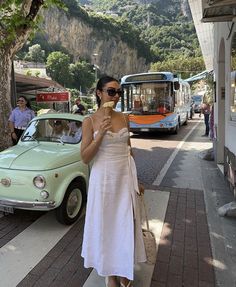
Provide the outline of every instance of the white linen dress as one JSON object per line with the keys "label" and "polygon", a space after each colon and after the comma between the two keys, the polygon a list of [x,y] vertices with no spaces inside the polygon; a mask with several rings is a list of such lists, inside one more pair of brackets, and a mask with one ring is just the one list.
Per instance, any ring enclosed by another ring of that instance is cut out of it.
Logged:
{"label": "white linen dress", "polygon": [[[82,257],[84,257],[84,266],[87,268],[91,267],[95,268],[100,276],[109,276],[114,275],[128,278],[129,280],[133,280],[134,274],[134,264],[138,262],[146,262],[146,257],[143,240],[140,220],[139,207],[137,203],[137,194],[138,190],[137,175],[134,159],[130,156],[130,148],[128,144],[129,133],[127,128],[123,128],[117,133],[108,131],[105,135],[97,153],[94,159],[90,177],[86,213],[84,233],[82,249]],[[93,136],[96,137],[96,131]]]}

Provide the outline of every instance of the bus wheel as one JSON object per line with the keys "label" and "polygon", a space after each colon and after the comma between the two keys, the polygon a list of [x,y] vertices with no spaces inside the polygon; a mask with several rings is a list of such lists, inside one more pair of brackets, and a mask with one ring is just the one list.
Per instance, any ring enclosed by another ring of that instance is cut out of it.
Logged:
{"label": "bus wheel", "polygon": [[186,116],[186,121],[185,119],[184,125],[187,125],[188,123],[188,113]]}
{"label": "bus wheel", "polygon": [[173,134],[178,134],[178,133],[180,127],[180,125],[179,122],[173,130]]}

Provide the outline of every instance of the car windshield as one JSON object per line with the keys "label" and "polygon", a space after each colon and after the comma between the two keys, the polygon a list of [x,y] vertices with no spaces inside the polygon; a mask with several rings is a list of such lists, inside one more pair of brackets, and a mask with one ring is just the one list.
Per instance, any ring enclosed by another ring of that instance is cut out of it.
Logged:
{"label": "car windshield", "polygon": [[33,141],[40,142],[38,141],[53,142],[59,142],[63,143],[76,144],[81,141],[81,135],[82,131],[81,130],[82,122],[73,120],[59,119],[43,119],[32,121],[22,136],[21,141],[25,142],[26,141]]}

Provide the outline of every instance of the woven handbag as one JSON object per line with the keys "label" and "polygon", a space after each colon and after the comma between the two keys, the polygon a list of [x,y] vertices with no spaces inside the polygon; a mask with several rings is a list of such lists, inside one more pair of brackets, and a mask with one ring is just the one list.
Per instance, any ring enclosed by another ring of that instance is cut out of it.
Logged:
{"label": "woven handbag", "polygon": [[141,197],[141,201],[144,212],[146,224],[146,229],[143,228],[142,231],[144,243],[146,253],[147,261],[148,264],[155,264],[156,260],[156,242],[154,233],[149,229],[149,225],[148,220],[146,208],[144,201],[143,196],[139,196]]}

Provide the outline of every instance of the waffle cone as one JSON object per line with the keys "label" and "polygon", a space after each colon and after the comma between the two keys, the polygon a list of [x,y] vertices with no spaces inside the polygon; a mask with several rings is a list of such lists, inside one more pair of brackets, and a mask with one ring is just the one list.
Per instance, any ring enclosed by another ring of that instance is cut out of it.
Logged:
{"label": "waffle cone", "polygon": [[114,106],[114,102],[112,101],[111,101],[104,103],[103,106],[105,109],[105,116],[110,116],[113,108]]}

